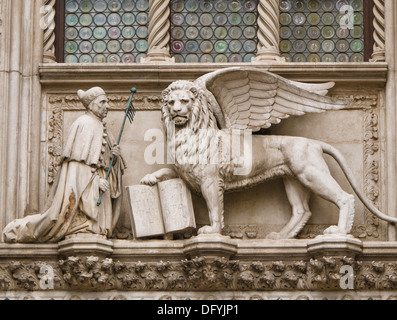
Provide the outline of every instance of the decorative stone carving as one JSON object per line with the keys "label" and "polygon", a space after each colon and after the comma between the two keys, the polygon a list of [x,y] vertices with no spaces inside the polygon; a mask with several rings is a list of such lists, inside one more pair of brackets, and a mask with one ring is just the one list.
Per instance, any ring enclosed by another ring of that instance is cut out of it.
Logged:
{"label": "decorative stone carving", "polygon": [[358,260],[354,258],[343,256],[321,256],[307,260],[287,261],[248,261],[230,260],[222,258],[211,258],[197,257],[190,260],[173,261],[121,262],[109,258],[101,259],[96,256],[78,257],[71,256],[62,260],[55,262],[44,261],[27,263],[12,261],[5,265],[0,265],[0,292],[25,291],[43,292],[47,289],[40,282],[43,276],[42,267],[51,268],[54,289],[67,292],[77,290],[91,292],[112,292],[116,291],[131,292],[172,291],[176,294],[180,292],[204,292],[253,291],[263,292],[322,291],[325,295],[327,291],[340,292],[342,298],[345,294],[340,285],[341,279],[344,274],[341,270],[342,266],[350,266],[354,273],[354,280],[353,285],[355,292],[359,290],[377,291],[397,290],[397,264],[393,262],[380,260]]}
{"label": "decorative stone carving", "polygon": [[56,0],[43,0],[43,6],[44,12],[41,12],[45,15],[42,20],[45,25],[41,26],[44,30],[43,49],[44,47],[43,60],[44,63],[52,63],[56,62],[55,51],[55,45],[54,47],[55,39],[55,4]]}
{"label": "decorative stone carving", "polygon": [[279,45],[280,40],[279,35],[279,0],[260,0],[258,4],[258,49],[257,56],[251,60],[254,62],[269,62],[274,61],[285,62],[285,59],[280,56]]}
{"label": "decorative stone carving", "polygon": [[385,40],[386,36],[385,27],[385,0],[374,0],[374,7],[373,12],[375,17],[373,22],[374,28],[374,43],[373,52],[370,62],[382,62],[386,61]]}
{"label": "decorative stone carving", "polygon": [[172,63],[175,62],[175,58],[171,58],[169,46],[170,36],[169,32],[170,28],[170,15],[169,0],[149,0],[149,23],[148,32],[149,36],[148,41],[148,50],[147,57],[141,59],[141,63],[160,62],[168,62]]}
{"label": "decorative stone carving", "polygon": [[[174,153],[175,170],[163,169],[142,178],[142,183],[152,185],[159,181],[179,176],[187,182],[192,189],[202,193],[209,211],[210,225],[201,228],[198,233],[221,233],[223,226],[223,192],[243,189],[276,177],[283,177],[288,197],[293,212],[291,220],[279,233],[272,233],[267,236],[272,239],[289,238],[295,237],[307,222],[311,215],[308,204],[309,190],[336,204],[340,210],[339,226],[331,226],[324,231],[325,234],[349,234],[352,230],[354,214],[354,197],[344,192],[331,176],[322,156],[323,152],[331,155],[339,164],[359,198],[372,213],[389,222],[397,222],[395,218],[384,215],[360,192],[354,177],[342,155],[333,147],[322,142],[302,138],[259,135],[251,136],[251,131],[258,131],[262,128],[267,128],[292,115],[301,115],[306,113],[340,109],[351,103],[351,99],[336,99],[325,96],[334,83],[311,85],[290,81],[270,73],[248,68],[227,68],[202,76],[194,82],[186,81],[173,82],[163,93],[162,110],[167,135],[171,135],[168,152]],[[236,139],[236,130],[244,130],[244,143],[241,134]],[[239,154],[241,142],[244,147],[244,155]],[[238,149],[237,155],[233,147]]]}
{"label": "decorative stone carving", "polygon": [[[124,171],[124,162],[121,156],[121,152],[107,128],[104,121],[110,107],[105,93],[100,87],[95,87],[85,92],[79,89],[78,96],[87,111],[86,115],[81,116],[72,124],[62,152],[52,151],[57,156],[61,155],[61,168],[56,177],[45,211],[41,214],[27,216],[22,219],[15,220],[6,226],[3,232],[4,240],[8,242],[57,242],[72,234],[81,233],[97,234],[105,237],[111,235],[120,214],[122,185],[121,178]],[[101,192],[104,192],[101,205],[96,204]],[[110,170],[110,160],[112,156],[116,157]],[[108,180],[107,175],[108,169],[110,173]]]}

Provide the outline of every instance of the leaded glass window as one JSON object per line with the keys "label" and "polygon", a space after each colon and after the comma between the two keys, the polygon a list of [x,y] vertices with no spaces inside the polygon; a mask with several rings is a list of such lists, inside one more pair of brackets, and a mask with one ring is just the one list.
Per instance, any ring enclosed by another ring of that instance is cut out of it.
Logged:
{"label": "leaded glass window", "polygon": [[280,48],[281,54],[287,61],[302,62],[359,62],[364,61],[364,23],[363,0],[280,0]]}
{"label": "leaded glass window", "polygon": [[173,0],[171,3],[171,53],[176,62],[215,62],[219,63],[230,62],[250,62],[255,55],[257,47],[257,0]]}
{"label": "leaded glass window", "polygon": [[108,62],[112,63],[121,62],[126,63],[135,62],[139,62],[140,58],[145,56],[148,48],[148,18],[149,0],[66,0],[65,5],[64,53],[64,61],[67,63],[89,63],[93,62],[100,63]]}

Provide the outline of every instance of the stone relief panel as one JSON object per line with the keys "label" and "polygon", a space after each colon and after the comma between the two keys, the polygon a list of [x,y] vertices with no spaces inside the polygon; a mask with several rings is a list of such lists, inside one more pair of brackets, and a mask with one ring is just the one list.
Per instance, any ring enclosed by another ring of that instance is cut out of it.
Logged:
{"label": "stone relief panel", "polygon": [[[379,124],[379,92],[374,91],[368,94],[354,94],[354,101],[347,110],[339,111],[342,118],[350,112],[353,117],[359,114],[362,118],[362,126],[357,150],[362,149],[362,158],[357,170],[363,174],[361,179],[366,196],[378,207],[382,204],[381,194],[382,190],[380,173],[381,156]],[[47,95],[48,135],[47,150],[47,180],[48,188],[52,185],[59,169],[59,160],[63,138],[69,122],[84,110],[77,96],[73,94],[51,94]],[[271,216],[267,224],[263,222],[269,217],[263,216],[258,219],[249,219],[244,223],[239,217],[229,219],[227,209],[238,210],[232,199],[228,199],[226,194],[225,203],[225,212],[226,225],[222,233],[238,239],[248,239],[263,238],[269,233],[281,227],[280,223]],[[137,184],[144,173],[152,172],[155,166],[142,163],[143,157],[136,159],[136,154],[143,154],[146,146],[150,143],[143,141],[143,133],[136,137],[127,133],[121,145],[125,148],[130,156],[127,162],[132,163],[126,171],[126,185]],[[162,129],[160,118],[160,94],[137,94],[134,98],[134,104],[137,110],[137,122],[138,130],[144,131],[152,127]],[[380,240],[385,239],[380,236],[385,229],[384,224],[361,205],[359,200],[357,200],[356,220],[353,227],[353,235],[362,239]],[[128,95],[109,93],[109,99],[112,107],[111,112],[115,115],[109,122],[113,120],[114,131],[117,132],[121,121],[117,121],[119,115],[123,112],[128,101]],[[323,232],[330,224],[321,221],[310,222],[299,234],[297,238],[313,238]],[[206,208],[200,195],[193,195],[194,204],[198,227],[206,224]],[[132,239],[128,215],[124,213],[124,218],[121,219],[120,228],[115,237],[122,239]],[[277,211],[284,211],[283,195],[276,195]],[[336,98],[349,98],[351,94],[337,93]],[[136,168],[141,165],[145,166],[139,175]],[[263,185],[264,189],[272,191],[273,186]],[[332,117],[335,113],[328,115],[320,115],[325,118]],[[288,208],[284,214],[288,219]],[[255,193],[250,198],[259,197]],[[245,197],[246,191],[239,197]],[[126,203],[124,211],[129,209]],[[139,150],[135,148],[138,143]],[[234,193],[232,198],[238,196]],[[312,135],[316,137],[316,131]]]}

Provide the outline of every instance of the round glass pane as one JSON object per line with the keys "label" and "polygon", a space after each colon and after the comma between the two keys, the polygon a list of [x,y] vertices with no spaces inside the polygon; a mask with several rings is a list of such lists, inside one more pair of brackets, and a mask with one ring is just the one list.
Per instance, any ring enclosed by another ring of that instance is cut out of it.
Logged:
{"label": "round glass pane", "polygon": [[213,6],[212,1],[210,0],[203,0],[205,1],[200,1],[200,9],[204,12],[210,12],[212,10]]}
{"label": "round glass pane", "polygon": [[71,13],[73,13],[77,11],[78,9],[78,3],[74,0],[69,0],[66,4],[65,6],[66,12]]}
{"label": "round glass pane", "polygon": [[322,47],[323,51],[328,52],[333,52],[335,48],[335,43],[331,40],[326,40],[322,42]]}
{"label": "round glass pane", "polygon": [[131,13],[124,13],[122,17],[122,21],[124,24],[125,25],[133,25],[133,24],[135,21],[135,16]]}
{"label": "round glass pane", "polygon": [[213,49],[213,45],[211,41],[203,41],[200,45],[200,50],[204,53],[210,53]]}
{"label": "round glass pane", "polygon": [[195,27],[190,27],[186,29],[186,34],[187,38],[191,39],[195,39],[197,38],[199,34],[199,30]]}
{"label": "round glass pane", "polygon": [[87,27],[85,27],[80,29],[79,34],[80,38],[84,40],[87,40],[91,38],[93,34],[91,29]]}
{"label": "round glass pane", "polygon": [[124,54],[122,57],[122,63],[133,63],[135,60],[134,56],[131,54]]}
{"label": "round glass pane", "polygon": [[215,30],[215,35],[217,39],[224,39],[227,35],[227,29],[224,27],[217,27]]}
{"label": "round glass pane", "polygon": [[184,49],[184,45],[182,41],[173,41],[171,45],[171,48],[173,52],[177,53],[181,53]]}
{"label": "round glass pane", "polygon": [[138,40],[136,43],[136,49],[140,52],[146,52],[148,48],[148,42],[145,40]]}
{"label": "round glass pane", "polygon": [[191,11],[189,12],[194,12],[198,10],[199,6],[199,4],[198,0],[187,0],[185,6],[186,10]]}
{"label": "round glass pane", "polygon": [[294,27],[293,34],[296,39],[303,39],[306,35],[306,29],[303,27],[296,27],[295,29]]}
{"label": "round glass pane", "polygon": [[130,27],[127,27],[123,28],[122,32],[123,38],[127,39],[131,39],[135,35],[135,31],[134,28]]}
{"label": "round glass pane", "polygon": [[149,8],[149,1],[147,0],[138,0],[136,3],[136,8],[140,11],[147,11]]}
{"label": "round glass pane", "polygon": [[215,62],[218,63],[227,63],[228,61],[227,56],[222,54],[220,54],[215,57]]}
{"label": "round glass pane", "polygon": [[100,54],[101,55],[97,55],[95,56],[93,61],[95,62],[93,63],[106,63],[106,57],[104,55]]}
{"label": "round glass pane", "polygon": [[76,56],[72,55],[67,55],[65,58],[65,63],[78,63],[78,58]]}
{"label": "round glass pane", "polygon": [[133,10],[134,9],[134,5],[135,1],[133,0],[123,0],[122,3],[122,7],[124,11],[128,12]]}
{"label": "round glass pane", "polygon": [[228,45],[226,41],[220,40],[215,43],[215,51],[218,53],[222,53],[226,52],[226,51],[228,47]]}
{"label": "round glass pane", "polygon": [[213,35],[213,33],[212,28],[208,27],[204,27],[200,29],[200,36],[204,39],[210,39]]}
{"label": "round glass pane", "polygon": [[252,27],[246,27],[243,32],[244,33],[244,37],[248,39],[251,39],[255,38],[257,32],[256,28]]}
{"label": "round glass pane", "polygon": [[93,48],[96,53],[103,53],[106,49],[107,47],[106,42],[99,40],[94,43]]}
{"label": "round glass pane", "polygon": [[229,30],[229,36],[233,39],[237,39],[241,37],[243,32],[242,32],[241,28],[237,27],[231,27]]}
{"label": "round glass pane", "polygon": [[106,37],[107,33],[106,29],[102,27],[97,27],[96,29],[95,27],[93,34],[94,34],[94,38],[97,39],[104,39]]}
{"label": "round glass pane", "polygon": [[116,52],[120,51],[120,45],[119,41],[115,40],[112,40],[108,42],[107,47],[109,51],[109,52],[114,53],[118,53]]}
{"label": "round glass pane", "polygon": [[120,57],[119,56],[115,54],[110,54],[112,55],[109,55],[107,60],[109,64],[110,63],[120,63],[121,61]]}
{"label": "round glass pane", "polygon": [[134,42],[130,40],[126,40],[122,42],[121,47],[124,52],[132,52],[134,48]]}
{"label": "round glass pane", "polygon": [[107,6],[107,5],[106,1],[102,0],[98,0],[94,2],[94,8],[96,12],[104,12],[106,10]]}
{"label": "round glass pane", "polygon": [[79,62],[82,63],[92,63],[92,57],[90,55],[84,54],[86,55],[81,55],[79,59]]}
{"label": "round glass pane", "polygon": [[110,1],[108,6],[110,11],[114,12],[118,12],[121,8],[121,4],[119,0],[112,0]]}
{"label": "round glass pane", "polygon": [[116,13],[113,13],[108,16],[108,23],[113,26],[116,26],[120,24],[121,20],[121,19],[120,15]]}
{"label": "round glass pane", "polygon": [[121,30],[117,27],[113,27],[109,29],[108,34],[111,39],[117,39],[119,38],[121,34]]}
{"label": "round glass pane", "polygon": [[84,42],[81,42],[79,46],[79,50],[83,53],[90,53],[92,50],[92,46],[91,42],[87,41],[82,41]]}
{"label": "round glass pane", "polygon": [[77,29],[70,27],[65,30],[65,38],[68,40],[73,40],[77,38],[78,34],[78,33]]}

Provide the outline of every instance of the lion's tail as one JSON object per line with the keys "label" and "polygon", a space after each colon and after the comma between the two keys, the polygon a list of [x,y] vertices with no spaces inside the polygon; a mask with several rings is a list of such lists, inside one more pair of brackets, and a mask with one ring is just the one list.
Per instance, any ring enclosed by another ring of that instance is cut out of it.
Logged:
{"label": "lion's tail", "polygon": [[357,181],[356,180],[343,155],[335,148],[328,144],[323,142],[319,142],[323,150],[323,152],[333,157],[337,162],[341,168],[349,182],[352,188],[358,197],[362,202],[370,211],[381,219],[389,222],[393,224],[397,222],[397,218],[389,216],[383,213],[379,210],[362,194],[361,190],[359,190]]}

